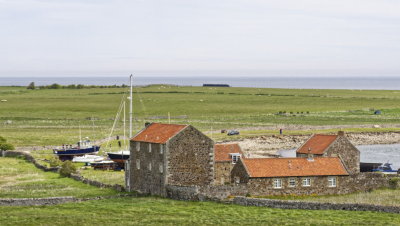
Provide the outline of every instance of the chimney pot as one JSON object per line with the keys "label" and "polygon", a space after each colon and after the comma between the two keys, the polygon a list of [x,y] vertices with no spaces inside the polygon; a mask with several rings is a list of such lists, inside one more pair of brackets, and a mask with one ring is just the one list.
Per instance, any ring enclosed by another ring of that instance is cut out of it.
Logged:
{"label": "chimney pot", "polygon": [[344,136],[345,134],[345,132],[343,131],[338,131],[338,135],[340,136]]}

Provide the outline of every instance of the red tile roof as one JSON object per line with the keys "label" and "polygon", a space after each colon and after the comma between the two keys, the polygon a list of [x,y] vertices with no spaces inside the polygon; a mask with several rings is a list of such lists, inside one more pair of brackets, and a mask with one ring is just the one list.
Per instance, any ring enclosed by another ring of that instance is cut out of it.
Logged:
{"label": "red tile roof", "polygon": [[273,158],[241,159],[245,166],[250,177],[280,177],[303,176],[325,176],[344,175],[348,175],[348,173],[344,167],[341,161],[338,157],[319,157],[310,162],[307,158]]}
{"label": "red tile roof", "polygon": [[311,154],[323,154],[326,149],[337,139],[338,135],[329,135],[315,134],[295,152],[305,154],[307,154],[310,148]]}
{"label": "red tile roof", "polygon": [[230,155],[228,154],[233,153],[237,153],[242,154],[242,158],[243,156],[243,154],[240,147],[237,143],[234,143],[230,144],[215,144],[214,148],[214,152],[215,162],[219,162],[232,161],[232,159]]}
{"label": "red tile roof", "polygon": [[166,124],[157,123],[153,123],[151,124],[141,131],[130,140],[135,141],[143,142],[156,143],[162,143],[160,144],[166,143],[169,139],[173,137],[189,125]]}

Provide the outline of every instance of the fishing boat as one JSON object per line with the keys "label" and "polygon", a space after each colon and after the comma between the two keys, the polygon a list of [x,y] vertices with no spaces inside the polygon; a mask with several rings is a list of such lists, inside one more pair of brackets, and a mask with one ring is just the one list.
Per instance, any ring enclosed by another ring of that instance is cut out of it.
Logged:
{"label": "fishing boat", "polygon": [[76,156],[82,156],[88,154],[94,154],[98,152],[100,148],[99,146],[93,145],[91,144],[90,140],[81,141],[77,142],[76,146],[68,145],[63,145],[59,148],[53,149],[53,153],[58,156],[60,160],[64,161],[67,160],[71,160]]}
{"label": "fishing boat", "polygon": [[392,164],[388,162],[383,164],[377,168],[372,170],[374,172],[381,172],[387,174],[394,174],[398,172],[398,170],[391,169],[393,168],[391,166]]}
{"label": "fishing boat", "polygon": [[[130,155],[130,151],[127,146],[125,141],[126,139],[125,131],[126,133],[125,124],[126,119],[125,121],[126,116],[125,114],[126,110],[125,109],[125,100],[121,103],[119,110],[115,119],[114,124],[111,130],[109,138],[110,138],[112,134],[116,124],[116,122],[119,118],[121,112],[123,112],[123,122],[124,142],[123,149],[119,151],[115,152],[107,152],[108,158],[117,163],[120,168],[123,169],[125,168],[125,162],[129,159]],[[130,77],[130,81],[129,110],[129,138],[132,137],[132,98],[133,100],[132,91],[132,74]],[[122,146],[120,141],[118,142],[120,147]],[[108,146],[108,141],[106,146],[107,148]],[[123,99],[125,99],[126,98],[124,96]]]}

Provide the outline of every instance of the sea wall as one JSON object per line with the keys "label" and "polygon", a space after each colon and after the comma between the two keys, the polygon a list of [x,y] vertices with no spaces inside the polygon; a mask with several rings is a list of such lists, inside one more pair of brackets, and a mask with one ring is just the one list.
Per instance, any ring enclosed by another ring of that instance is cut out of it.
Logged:
{"label": "sea wall", "polygon": [[275,208],[288,209],[293,209],[316,210],[338,210],[361,211],[372,211],[392,213],[400,213],[400,207],[388,206],[381,206],[365,204],[344,204],[324,203],[297,201],[278,200],[268,199],[253,198],[243,197],[236,197],[232,200],[234,204],[246,206],[254,206]]}

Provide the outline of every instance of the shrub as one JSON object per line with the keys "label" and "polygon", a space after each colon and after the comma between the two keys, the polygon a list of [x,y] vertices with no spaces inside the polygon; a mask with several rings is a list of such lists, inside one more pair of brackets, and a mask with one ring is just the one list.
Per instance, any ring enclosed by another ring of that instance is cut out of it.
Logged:
{"label": "shrub", "polygon": [[0,149],[1,151],[14,150],[15,148],[12,144],[6,143],[0,143]]}
{"label": "shrub", "polygon": [[61,166],[62,163],[60,159],[59,161],[59,158],[55,156],[53,156],[49,159],[49,163],[50,167],[56,167]]}
{"label": "shrub", "polygon": [[59,171],[60,175],[64,177],[68,177],[72,174],[77,172],[76,166],[70,161],[67,161],[63,162]]}
{"label": "shrub", "polygon": [[35,88],[35,84],[36,83],[32,82],[27,86],[27,90],[28,89],[34,90]]}
{"label": "shrub", "polygon": [[395,178],[391,178],[389,181],[389,187],[392,189],[396,189],[400,187],[400,178],[398,177],[393,177]]}

